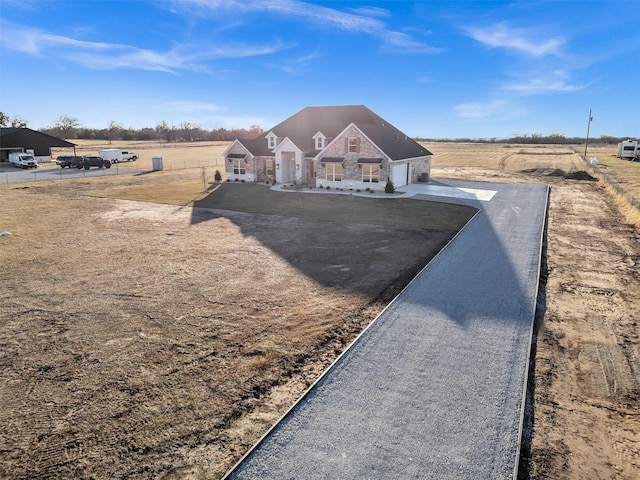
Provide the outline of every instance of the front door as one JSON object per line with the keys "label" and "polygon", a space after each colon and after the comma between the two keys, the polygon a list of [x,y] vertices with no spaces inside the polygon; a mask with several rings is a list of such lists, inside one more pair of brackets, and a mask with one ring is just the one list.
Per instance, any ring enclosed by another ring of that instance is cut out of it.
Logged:
{"label": "front door", "polygon": [[295,180],[295,154],[292,152],[282,152],[281,159],[282,183],[293,183]]}

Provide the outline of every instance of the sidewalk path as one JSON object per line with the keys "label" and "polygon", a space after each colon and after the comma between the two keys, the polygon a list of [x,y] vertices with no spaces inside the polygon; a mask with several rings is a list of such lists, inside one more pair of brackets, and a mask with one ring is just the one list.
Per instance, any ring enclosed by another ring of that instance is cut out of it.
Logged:
{"label": "sidewalk path", "polygon": [[491,190],[496,192],[489,201],[468,201],[482,210],[379,316],[290,411],[227,476],[231,479],[512,479],[516,471],[523,400],[537,290],[542,234],[546,213],[548,189],[542,185],[452,182],[445,182],[454,189]]}

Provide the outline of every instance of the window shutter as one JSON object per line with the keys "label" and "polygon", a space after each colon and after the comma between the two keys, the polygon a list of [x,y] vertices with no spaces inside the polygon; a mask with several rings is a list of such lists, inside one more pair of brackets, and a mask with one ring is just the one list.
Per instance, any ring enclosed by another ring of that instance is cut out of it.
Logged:
{"label": "window shutter", "polygon": [[344,150],[345,154],[349,152],[349,138],[347,137],[345,137],[345,146]]}
{"label": "window shutter", "polygon": [[361,141],[360,137],[357,137],[356,140],[356,153],[359,153],[360,151],[360,139]]}

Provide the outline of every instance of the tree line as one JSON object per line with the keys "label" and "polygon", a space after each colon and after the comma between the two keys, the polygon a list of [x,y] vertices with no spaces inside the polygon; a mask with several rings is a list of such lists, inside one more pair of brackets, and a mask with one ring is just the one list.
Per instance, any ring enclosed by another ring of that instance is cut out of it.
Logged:
{"label": "tree line", "polygon": [[[149,127],[138,129],[123,127],[120,123],[113,121],[105,128],[91,128],[83,127],[77,119],[69,116],[61,116],[53,126],[37,129],[41,132],[61,139],[80,139],[114,141],[119,140],[127,141],[132,140],[159,140],[171,142],[224,141],[231,141],[237,138],[242,139],[254,138],[264,132],[259,125],[253,125],[248,128],[228,129],[220,127],[209,130],[204,129],[200,124],[193,124],[189,122],[181,122],[176,125],[163,121],[159,123],[153,128]],[[0,111],[0,127],[28,127],[28,122],[19,117],[11,117]]]}
{"label": "tree line", "polygon": [[[189,122],[181,122],[175,126],[163,120],[153,128],[149,127],[139,129],[125,128],[119,123],[113,120],[106,128],[100,129],[83,127],[77,119],[67,116],[61,116],[52,127],[43,128],[38,131],[58,138],[71,139],[103,140],[111,142],[115,140],[130,141],[160,140],[168,142],[229,141],[236,139],[247,139],[254,138],[263,133],[263,129],[258,125],[253,125],[248,128],[235,129],[217,128],[206,130],[199,124],[193,124]],[[434,138],[416,137],[415,141],[432,142],[503,143],[540,144],[580,144],[586,141],[586,137],[567,137],[561,133],[556,133],[544,135],[539,133],[513,133],[510,138],[470,138],[466,137],[458,138]],[[27,127],[29,122],[18,116],[11,117],[0,111],[0,127]],[[628,137],[617,137],[609,135],[601,135],[596,138],[589,138],[589,143],[599,143],[616,144],[628,139]]]}
{"label": "tree line", "polygon": [[[494,137],[488,138],[470,138],[466,137],[449,139],[450,138],[425,138],[419,137],[415,140],[422,142],[447,142],[470,143],[502,143],[507,144],[511,143],[528,144],[561,144],[572,145],[585,143],[587,137],[566,137],[565,135],[556,133],[546,135],[535,133],[531,134],[527,133],[515,133],[509,138],[500,138]],[[596,138],[589,137],[589,143],[616,144],[629,139],[629,137],[617,137],[609,135],[601,135]]]}

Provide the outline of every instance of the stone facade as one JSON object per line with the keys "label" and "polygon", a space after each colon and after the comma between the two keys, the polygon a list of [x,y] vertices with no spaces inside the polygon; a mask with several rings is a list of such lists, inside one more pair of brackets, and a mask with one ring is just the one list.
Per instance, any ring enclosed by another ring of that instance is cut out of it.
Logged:
{"label": "stone facade", "polygon": [[[270,159],[273,163],[274,157],[253,156],[241,145],[235,142],[226,153],[225,170],[226,178],[232,181],[260,182],[261,183],[265,182],[272,183],[275,177],[274,165],[270,171],[267,170],[267,164]],[[240,168],[244,168],[244,173],[238,172],[234,169],[235,161],[240,161]],[[236,158],[233,156],[246,155],[244,158]]]}
{"label": "stone facade", "polygon": [[[375,190],[383,189],[389,177],[389,158],[355,126],[351,125],[339,136],[331,142],[323,152],[322,156],[317,160],[318,164],[316,172],[316,186],[360,189],[364,190],[368,188]],[[363,182],[362,165],[357,162],[361,158],[381,158],[379,177],[379,182]],[[342,180],[338,182],[327,180],[327,172],[326,163],[321,162],[324,157],[343,157],[342,169]],[[355,152],[349,152],[349,138],[355,138],[356,145]]]}

